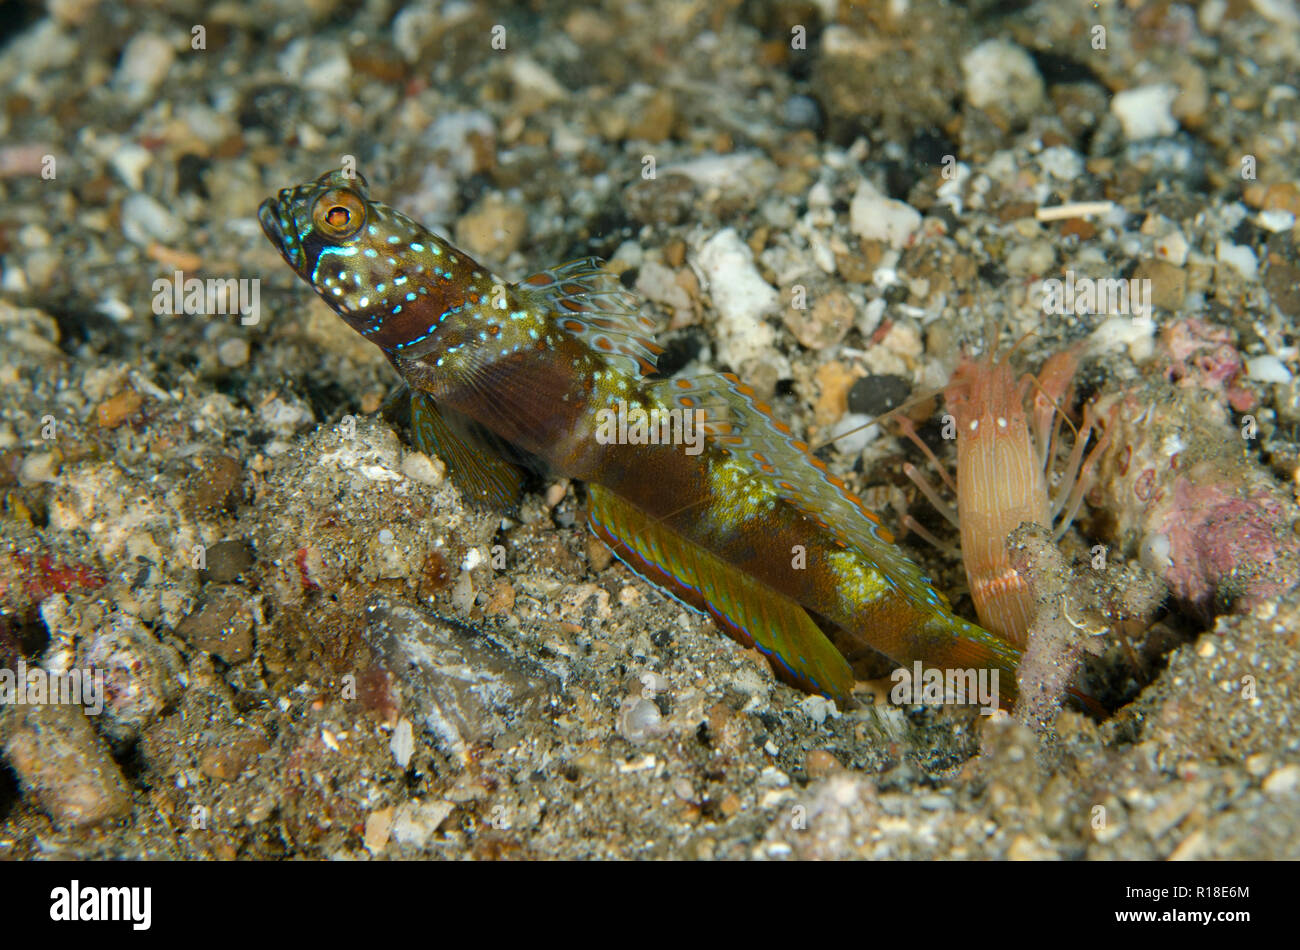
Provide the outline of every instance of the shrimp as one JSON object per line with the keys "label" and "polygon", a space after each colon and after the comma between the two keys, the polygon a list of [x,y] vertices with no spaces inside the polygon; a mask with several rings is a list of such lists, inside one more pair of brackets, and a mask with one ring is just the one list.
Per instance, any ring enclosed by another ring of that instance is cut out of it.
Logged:
{"label": "shrimp", "polygon": [[[1050,471],[1061,451],[1062,408],[1078,365],[1077,351],[1070,348],[1047,359],[1037,378],[1028,373],[1016,382],[1008,354],[1000,361],[990,355],[979,359],[963,358],[945,389],[945,435],[957,440],[956,479],[941,464],[904,415],[898,422],[905,435],[919,446],[956,498],[956,509],[944,501],[932,483],[910,462],[903,470],[935,508],[960,531],[960,554],[980,624],[1023,650],[1037,609],[1028,579],[1013,566],[1007,547],[1008,536],[1026,521],[1052,528],[1053,540],[1059,541],[1071,525],[1095,476],[1094,469],[1109,440],[1105,431],[1085,456],[1092,429],[1100,427],[1088,406],[1053,493]],[[908,515],[905,526],[942,550],[946,547]],[[1025,409],[1031,389],[1034,393],[1029,413]]]}

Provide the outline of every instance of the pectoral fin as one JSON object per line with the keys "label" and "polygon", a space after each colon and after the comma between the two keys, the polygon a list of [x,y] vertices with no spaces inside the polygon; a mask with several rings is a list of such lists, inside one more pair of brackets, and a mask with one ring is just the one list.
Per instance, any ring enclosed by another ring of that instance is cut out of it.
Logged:
{"label": "pectoral fin", "polygon": [[411,434],[415,445],[422,451],[440,458],[446,465],[453,482],[464,498],[474,505],[509,512],[517,508],[525,476],[525,469],[501,456],[501,449],[480,426],[461,414],[440,407],[426,393],[412,392],[410,406]]}

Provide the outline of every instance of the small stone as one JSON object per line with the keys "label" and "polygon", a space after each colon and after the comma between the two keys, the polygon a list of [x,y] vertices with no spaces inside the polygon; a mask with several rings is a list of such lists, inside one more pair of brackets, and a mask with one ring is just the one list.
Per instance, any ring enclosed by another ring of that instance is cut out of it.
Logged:
{"label": "small stone", "polygon": [[544,503],[548,509],[554,509],[563,499],[567,492],[567,484],[563,482],[557,482],[548,486],[544,498]]}
{"label": "small stone", "polygon": [[972,106],[994,115],[1019,120],[1029,119],[1040,111],[1045,99],[1045,85],[1030,54],[1023,48],[1007,40],[993,39],[980,44],[962,57],[961,64],[965,80],[966,97]]}
{"label": "small stone", "polygon": [[155,241],[168,247],[181,240],[186,230],[185,225],[169,210],[154,198],[146,193],[137,191],[130,194],[121,202],[121,231],[131,242],[141,246],[146,246]]}
{"label": "small stone", "polygon": [[237,747],[221,745],[204,751],[199,758],[199,769],[204,775],[224,781],[231,781],[239,777],[250,759],[246,751]]}
{"label": "small stone", "polygon": [[810,778],[817,778],[826,776],[843,769],[842,763],[830,752],[822,749],[809,750],[805,758],[805,770]]}
{"label": "small stone", "polygon": [[363,839],[366,849],[373,854],[379,854],[387,845],[394,818],[395,809],[390,806],[371,812],[367,817],[365,822]]}
{"label": "small stone", "polygon": [[35,249],[47,248],[51,242],[51,236],[46,229],[36,224],[29,224],[23,226],[18,233],[18,241],[24,248]]}
{"label": "small stone", "polygon": [[450,801],[440,800],[423,803],[417,801],[403,803],[396,809],[391,828],[391,838],[400,845],[405,845],[421,848],[426,847],[440,825],[457,807]]}
{"label": "small stone", "polygon": [[392,20],[392,43],[407,63],[416,63],[424,46],[439,30],[440,18],[434,9],[415,4],[409,4],[401,9]]}
{"label": "small stone", "polygon": [[277,397],[268,400],[258,406],[258,419],[271,430],[281,435],[288,436],[294,434],[298,428],[313,421],[313,415],[309,408],[297,402],[289,402]]}
{"label": "small stone", "polygon": [[829,430],[829,438],[839,452],[851,458],[862,452],[866,446],[879,437],[880,427],[872,423],[872,417],[853,413],[846,413]]}
{"label": "small stone", "polygon": [[1263,211],[1275,210],[1288,212],[1300,219],[1300,187],[1291,182],[1283,182],[1270,185],[1264,195],[1260,206]]}
{"label": "small stone", "polygon": [[36,452],[23,459],[17,474],[19,484],[28,487],[44,483],[53,483],[57,480],[59,467],[58,459],[53,452]]}
{"label": "small stone", "polygon": [[1279,209],[1269,209],[1260,212],[1257,219],[1260,227],[1272,233],[1282,233],[1292,230],[1296,223],[1296,215],[1290,211]]}
{"label": "small stone", "polygon": [[672,309],[674,313],[673,326],[684,326],[694,322],[694,309],[691,296],[679,282],[677,271],[653,261],[647,261],[637,273],[636,289],[643,297]]}
{"label": "small stone", "polygon": [[716,326],[718,334],[720,359],[737,369],[756,358],[770,356],[774,343],[774,331],[761,318],[777,308],[778,292],[764,280],[754,264],[752,252],[734,229],[728,228],[713,235],[698,250],[697,261],[708,283],[708,288],[718,315]]}
{"label": "small stone", "polygon": [[1268,775],[1262,783],[1262,787],[1265,792],[1272,794],[1288,794],[1296,791],[1300,786],[1300,765],[1291,764],[1277,769]]}
{"label": "small stone", "polygon": [[1190,860],[1205,861],[1210,850],[1207,846],[1208,842],[1204,829],[1199,828],[1188,834],[1169,856],[1168,861],[1185,861]]}
{"label": "small stone", "polygon": [[79,705],[42,703],[0,706],[0,735],[7,762],[17,775],[26,794],[61,827],[83,827],[123,817],[131,811],[131,801],[123,775]]}
{"label": "small stone", "polygon": [[446,465],[439,459],[431,459],[425,452],[415,451],[407,455],[402,461],[401,470],[404,475],[414,481],[433,487],[439,486],[444,482],[446,471]]}
{"label": "small stone", "polygon": [[248,341],[240,336],[223,341],[218,348],[218,360],[224,367],[233,368],[245,365],[248,361],[250,353],[250,347]]}
{"label": "small stone", "polygon": [[685,241],[680,238],[673,238],[666,243],[662,249],[663,261],[670,268],[675,270],[681,268],[684,263],[687,248]]}
{"label": "small stone", "polygon": [[175,58],[175,50],[171,42],[161,36],[151,33],[141,33],[132,37],[123,51],[113,78],[113,85],[125,93],[131,101],[139,103],[148,98],[164,79]]}
{"label": "small stone", "polygon": [[20,362],[30,357],[46,362],[66,359],[58,345],[60,335],[57,322],[47,314],[34,308],[13,306],[0,300],[0,361],[0,366]]}
{"label": "small stone", "polygon": [[302,87],[328,93],[347,87],[353,71],[347,49],[342,43],[313,41],[308,49],[301,76],[300,83]]}
{"label": "small stone", "polygon": [[255,616],[245,591],[221,590],[210,596],[200,608],[186,617],[177,627],[177,634],[199,649],[216,656],[228,664],[235,665],[253,656]]}
{"label": "small stone", "polygon": [[107,429],[117,428],[137,413],[143,404],[143,396],[133,389],[126,389],[96,406],[96,420],[101,427]]}
{"label": "small stone", "polygon": [[491,260],[503,260],[521,246],[527,234],[527,214],[520,205],[508,203],[498,194],[491,194],[484,198],[457,221],[456,228],[457,242],[474,256]]}
{"label": "small stone", "polygon": [[1126,139],[1130,141],[1170,136],[1178,131],[1178,123],[1170,109],[1179,94],[1178,86],[1162,83],[1129,89],[1115,94],[1111,103],[1111,110],[1120,122]]}
{"label": "small stone", "polygon": [[897,248],[905,247],[922,223],[922,215],[906,203],[889,198],[881,193],[866,179],[859,182],[850,206],[850,227],[853,233],[865,239],[883,242]]}
{"label": "small stone", "polygon": [[131,191],[140,191],[145,187],[144,173],[154,160],[153,152],[133,142],[125,142],[115,150],[108,160],[109,164]]}
{"label": "small stone", "polygon": [[1154,250],[1157,258],[1165,261],[1177,267],[1183,267],[1187,259],[1189,248],[1188,244],[1181,231],[1174,230],[1157,239],[1154,243]]}
{"label": "small stone", "polygon": [[638,697],[626,700],[618,722],[618,733],[630,742],[641,743],[660,734],[663,728],[662,715],[654,701]]}
{"label": "small stone", "polygon": [[814,98],[804,95],[795,95],[786,99],[782,106],[782,121],[788,127],[794,129],[807,129],[816,132],[820,130],[824,121],[820,106]]}
{"label": "small stone", "polygon": [[402,718],[394,729],[390,744],[390,749],[398,766],[406,770],[414,753],[414,735],[412,723],[406,718]]}
{"label": "small stone", "polygon": [[788,308],[782,312],[784,322],[802,346],[815,351],[830,347],[840,342],[853,324],[857,309],[847,294],[838,289],[818,296],[810,309]]}
{"label": "small stone", "polygon": [[609,547],[593,536],[588,535],[586,539],[586,550],[588,563],[593,573],[599,573],[605,570],[612,562],[613,554]]}
{"label": "small stone", "polygon": [[789,777],[786,773],[775,767],[770,766],[765,768],[760,772],[757,783],[760,787],[777,788],[785,788],[790,785],[790,781]]}
{"label": "small stone", "polygon": [[558,81],[552,73],[531,57],[525,54],[511,56],[508,68],[519,98],[522,102],[522,110],[527,112],[567,98],[569,94],[563,84]]}
{"label": "small stone", "polygon": [[504,578],[497,578],[492,584],[488,592],[487,599],[483,606],[485,616],[495,616],[509,613],[514,610],[516,596],[514,587]]}
{"label": "small stone", "polygon": [[1266,383],[1279,383],[1283,384],[1291,382],[1293,375],[1282,360],[1273,355],[1265,354],[1246,358],[1246,364],[1249,378],[1254,381]]}
{"label": "small stone", "polygon": [[831,361],[819,366],[813,377],[818,388],[818,395],[814,407],[814,418],[819,426],[831,425],[847,411],[849,394],[860,374],[851,370],[839,361]]}
{"label": "small stone", "polygon": [[471,575],[468,571],[462,570],[453,585],[450,597],[453,605],[459,613],[466,613],[473,607],[476,596]]}
{"label": "small stone", "polygon": [[1264,275],[1263,282],[1273,302],[1282,313],[1294,314],[1300,312],[1300,266],[1288,262],[1277,255],[1270,255],[1268,267]]}
{"label": "small stone", "polygon": [[240,575],[255,563],[255,555],[248,541],[240,539],[229,539],[214,543],[206,549],[206,567],[202,570],[200,575],[204,582],[229,583],[238,579]]}
{"label": "small stone", "polygon": [[690,219],[694,213],[697,200],[697,192],[694,183],[686,174],[663,170],[655,180],[640,179],[623,190],[623,202],[629,216],[640,224],[663,225],[677,224]]}
{"label": "small stone", "polygon": [[1048,842],[1035,839],[1026,834],[1019,834],[1009,845],[1006,856],[1011,861],[1040,861],[1057,859],[1059,855]]}
{"label": "small stone", "polygon": [[1062,181],[1073,181],[1083,175],[1085,170],[1083,157],[1076,151],[1066,146],[1058,145],[1045,149],[1038,157],[1038,162],[1043,171],[1052,177]]}
{"label": "small stone", "polygon": [[1153,306],[1171,312],[1176,312],[1181,308],[1186,294],[1187,278],[1185,271],[1171,262],[1157,259],[1148,259],[1140,262],[1133,272],[1134,279],[1151,281],[1151,294],[1150,299]]}
{"label": "small stone", "polygon": [[858,379],[849,391],[847,399],[847,408],[849,412],[874,418],[899,406],[910,396],[912,387],[910,380],[903,376],[891,374],[877,374]]}
{"label": "small stone", "polygon": [[1258,259],[1250,246],[1233,244],[1229,241],[1221,240],[1216,247],[1216,260],[1221,264],[1225,264],[1232,268],[1245,280],[1252,281],[1256,280],[1258,269]]}
{"label": "small stone", "polygon": [[675,102],[672,93],[664,89],[658,89],[644,101],[634,108],[626,132],[626,137],[635,140],[642,140],[652,143],[662,142],[670,136],[677,117]]}
{"label": "small stone", "polygon": [[1056,262],[1056,251],[1051,241],[1041,240],[1016,245],[1006,256],[1005,267],[1008,273],[1016,276],[1037,277],[1048,273]]}
{"label": "small stone", "polygon": [[1095,237],[1098,228],[1091,220],[1081,217],[1076,217],[1061,222],[1060,229],[1061,235],[1067,237],[1072,236],[1076,237],[1081,241],[1088,241]]}
{"label": "small stone", "polygon": [[1178,85],[1178,94],[1171,106],[1172,113],[1179,121],[1189,128],[1198,129],[1204,124],[1210,102],[1210,88],[1205,71],[1190,59],[1180,60],[1171,77]]}
{"label": "small stone", "polygon": [[210,452],[199,457],[197,470],[188,483],[188,500],[198,511],[215,511],[233,507],[242,501],[242,467],[238,460],[220,453]]}

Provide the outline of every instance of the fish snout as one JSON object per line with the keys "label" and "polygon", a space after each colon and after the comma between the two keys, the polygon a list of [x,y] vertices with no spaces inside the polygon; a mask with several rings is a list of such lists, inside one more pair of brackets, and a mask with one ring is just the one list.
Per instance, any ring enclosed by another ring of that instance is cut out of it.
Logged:
{"label": "fish snout", "polygon": [[303,262],[300,242],[297,234],[292,228],[292,216],[287,213],[288,205],[283,191],[280,198],[268,198],[261,203],[258,210],[258,219],[264,234],[290,266],[299,272]]}

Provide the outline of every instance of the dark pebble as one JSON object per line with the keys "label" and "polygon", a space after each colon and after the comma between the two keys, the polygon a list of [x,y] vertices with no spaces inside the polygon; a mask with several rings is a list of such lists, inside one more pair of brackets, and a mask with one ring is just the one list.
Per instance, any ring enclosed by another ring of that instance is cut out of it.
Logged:
{"label": "dark pebble", "polygon": [[677,224],[687,220],[698,212],[696,190],[690,179],[680,174],[670,173],[654,179],[641,179],[624,189],[624,197],[630,216],[640,224],[661,225]]}
{"label": "dark pebble", "polygon": [[873,417],[889,411],[902,404],[911,393],[911,382],[904,377],[890,374],[884,374],[865,377],[857,380],[851,388],[847,399],[849,412]]}
{"label": "dark pebble", "polygon": [[192,153],[187,153],[180,156],[177,162],[177,193],[191,192],[206,200],[209,196],[204,178],[211,164],[208,158]]}
{"label": "dark pebble", "polygon": [[659,355],[656,364],[656,376],[671,376],[682,369],[698,356],[707,339],[702,331],[697,328],[689,328],[668,339],[664,344],[664,352]]}
{"label": "dark pebble", "polygon": [[782,122],[789,128],[797,130],[810,130],[820,135],[823,127],[824,119],[819,103],[811,97],[804,95],[794,95],[785,100],[782,109]]}
{"label": "dark pebble", "polygon": [[252,657],[254,642],[253,630],[255,619],[245,593],[241,590],[222,590],[208,596],[204,604],[184,619],[178,626],[176,632],[195,647],[217,657],[232,666]]}
{"label": "dark pebble", "polygon": [[229,583],[235,580],[245,571],[255,563],[254,553],[247,541],[241,539],[220,541],[209,547],[206,552],[206,569],[200,572],[201,579],[205,582]]}
{"label": "dark pebble", "polygon": [[189,499],[194,508],[200,511],[215,511],[235,508],[242,500],[242,467],[238,460],[219,453],[209,453],[198,459],[198,469],[190,478]]}

